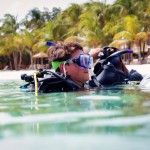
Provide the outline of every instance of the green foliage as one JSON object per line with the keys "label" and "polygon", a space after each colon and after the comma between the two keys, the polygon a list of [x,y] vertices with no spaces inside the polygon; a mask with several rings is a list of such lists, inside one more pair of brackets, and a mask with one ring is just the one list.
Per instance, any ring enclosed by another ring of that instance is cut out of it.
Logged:
{"label": "green foliage", "polygon": [[71,39],[71,41],[74,36],[76,40],[81,39],[81,44],[91,47],[104,46],[109,45],[114,39],[118,40],[123,37],[127,40],[133,40],[138,37],[138,33],[150,31],[150,1],[146,0],[116,0],[113,5],[107,5],[104,3],[91,1],[83,4],[84,5],[73,4],[69,7],[63,11],[59,8],[54,7],[50,13],[49,8],[44,8],[44,11],[40,11],[38,8],[34,8],[28,12],[24,19],[20,22],[17,22],[17,18],[10,14],[6,14],[3,19],[0,19],[1,24],[0,31],[0,55],[11,57],[14,51],[22,52],[24,56],[25,52],[30,53],[30,57],[32,58],[32,54],[41,51],[45,51],[46,53],[47,48],[45,45],[46,41],[50,40],[56,43],[59,41],[64,41],[67,39]]}

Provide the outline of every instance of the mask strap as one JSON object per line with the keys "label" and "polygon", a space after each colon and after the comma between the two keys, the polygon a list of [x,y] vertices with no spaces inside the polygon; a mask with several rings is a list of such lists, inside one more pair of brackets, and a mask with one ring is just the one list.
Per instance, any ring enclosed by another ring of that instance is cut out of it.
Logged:
{"label": "mask strap", "polygon": [[66,78],[66,69],[65,68],[66,62],[63,63],[63,69],[64,75]]}

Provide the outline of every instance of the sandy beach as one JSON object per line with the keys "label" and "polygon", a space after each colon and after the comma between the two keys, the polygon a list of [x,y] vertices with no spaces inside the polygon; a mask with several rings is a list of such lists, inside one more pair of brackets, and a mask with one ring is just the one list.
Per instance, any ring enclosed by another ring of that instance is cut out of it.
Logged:
{"label": "sandy beach", "polygon": [[[14,71],[7,70],[5,71],[1,70],[0,73],[0,80],[21,80],[20,76],[22,75],[20,74],[25,74],[29,75],[34,73],[36,71],[34,70],[24,70],[16,71],[12,70]],[[129,70],[133,69],[136,70],[144,76],[148,74],[150,74],[150,64],[143,64],[141,65],[126,65]]]}
{"label": "sandy beach", "polygon": [[126,65],[128,69],[129,70],[133,69],[136,70],[144,76],[148,75],[149,73],[150,75],[150,64],[143,64],[141,65]]}

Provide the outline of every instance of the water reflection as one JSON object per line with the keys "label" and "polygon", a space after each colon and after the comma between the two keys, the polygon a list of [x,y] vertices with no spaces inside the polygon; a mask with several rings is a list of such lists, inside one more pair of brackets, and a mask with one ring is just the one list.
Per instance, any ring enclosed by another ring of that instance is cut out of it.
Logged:
{"label": "water reflection", "polygon": [[[6,146],[7,141],[11,146],[11,141],[24,145],[34,142],[31,145],[36,148],[35,140],[40,141],[53,141],[51,145],[58,149],[63,147],[67,149],[75,149],[73,148],[81,149],[84,147],[88,149],[99,149],[99,139],[103,139],[104,144],[108,140],[119,139],[114,142],[119,145],[119,141],[123,145],[130,145],[139,142],[137,145],[142,146],[146,149],[146,145],[150,139],[150,92],[144,92],[136,86],[128,86],[130,85],[123,86],[109,87],[98,90],[62,93],[39,94],[36,98],[33,93],[25,93],[20,91],[19,87],[21,83],[14,81],[7,81],[5,82],[0,82],[1,89],[0,90],[0,139],[0,145]],[[67,140],[73,145],[77,144],[79,146],[69,147]],[[60,141],[55,142],[55,134]],[[17,142],[19,139],[25,142]],[[134,149],[137,146],[132,145]],[[123,141],[120,137],[124,137]]]}

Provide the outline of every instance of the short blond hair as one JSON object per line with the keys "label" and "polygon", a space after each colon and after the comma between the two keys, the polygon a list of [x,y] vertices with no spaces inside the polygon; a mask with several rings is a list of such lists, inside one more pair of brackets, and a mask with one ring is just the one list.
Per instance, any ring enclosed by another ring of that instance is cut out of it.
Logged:
{"label": "short blond hair", "polygon": [[48,57],[50,61],[64,61],[69,59],[74,51],[79,50],[79,49],[83,51],[83,49],[81,45],[77,42],[72,42],[66,43],[60,42],[62,43],[59,43],[55,46],[50,47],[47,52],[48,53]]}

